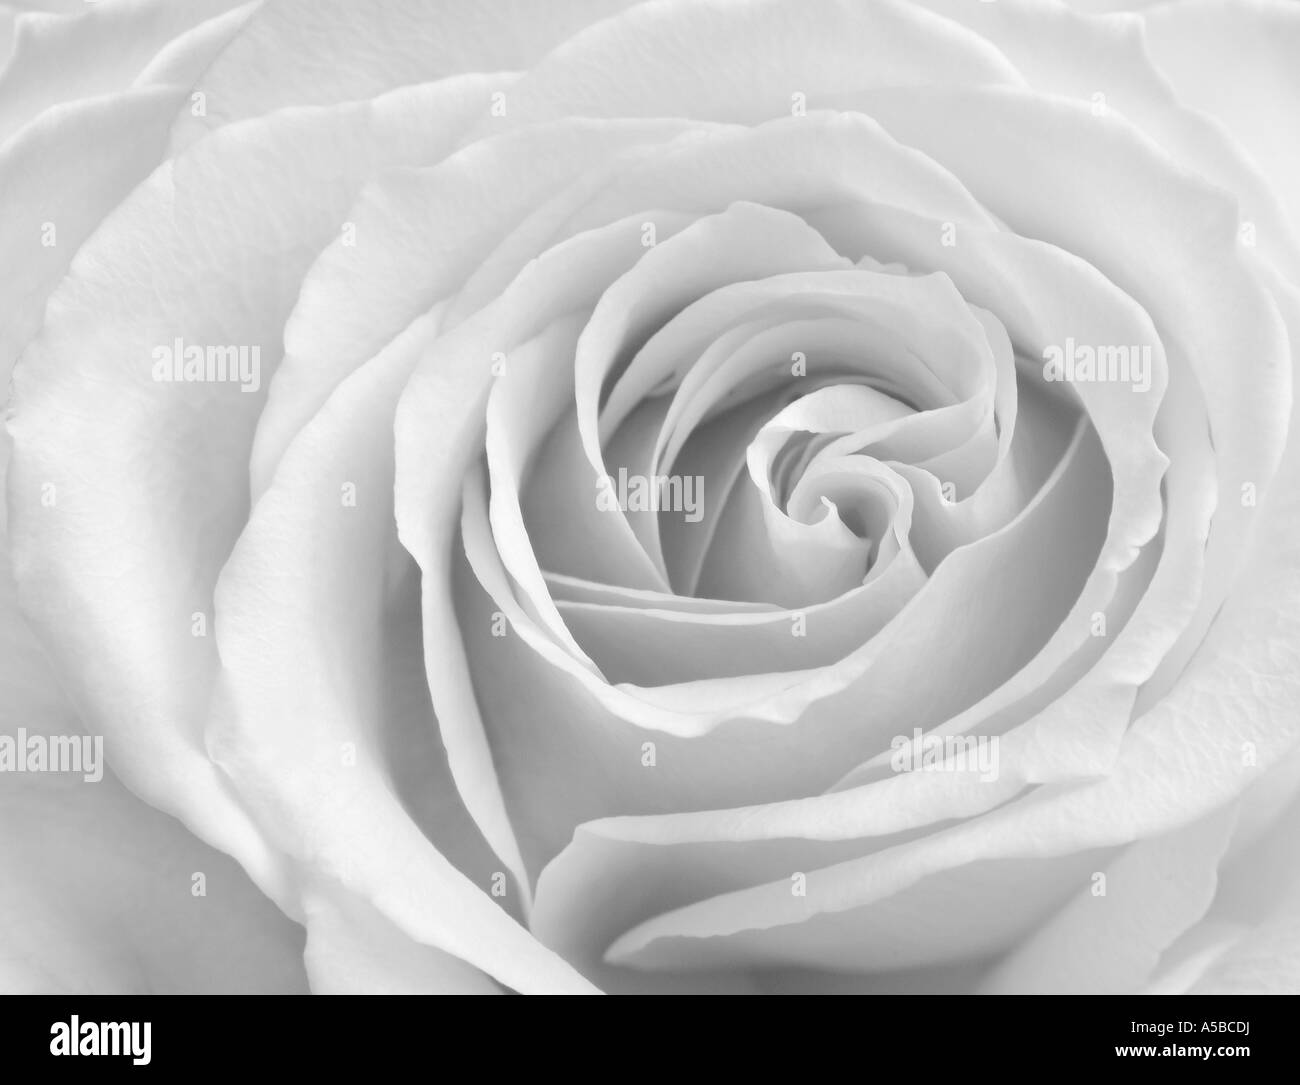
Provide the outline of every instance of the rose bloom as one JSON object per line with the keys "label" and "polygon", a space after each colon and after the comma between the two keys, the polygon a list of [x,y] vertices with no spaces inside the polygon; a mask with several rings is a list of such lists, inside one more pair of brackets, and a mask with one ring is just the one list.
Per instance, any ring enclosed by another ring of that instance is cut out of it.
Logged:
{"label": "rose bloom", "polygon": [[[1300,4],[1269,0],[1187,0],[1124,13],[1036,0],[275,0],[49,0],[6,9],[0,82],[0,334],[8,393],[0,670],[4,731],[0,984],[6,991],[627,992],[1254,992],[1300,990],[1300,466],[1292,394],[1300,331]],[[30,752],[98,737],[108,769],[98,783]]]}

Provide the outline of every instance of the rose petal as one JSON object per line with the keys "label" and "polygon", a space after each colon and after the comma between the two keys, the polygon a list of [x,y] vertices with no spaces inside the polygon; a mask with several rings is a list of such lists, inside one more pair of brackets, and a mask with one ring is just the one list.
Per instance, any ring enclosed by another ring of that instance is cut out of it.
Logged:
{"label": "rose petal", "polygon": [[[1300,102],[1300,79],[1293,59],[1300,48],[1300,13],[1294,5],[1266,0],[1198,0],[1155,6],[1144,13],[1145,39],[1153,61],[1181,99],[1219,121],[1246,150],[1284,208],[1288,221],[1276,229],[1300,230],[1300,155],[1294,140],[1278,137],[1289,129]],[[1268,252],[1278,244],[1272,229],[1248,202],[1243,216],[1257,221],[1258,231],[1247,243],[1257,243]],[[1233,64],[1231,76],[1223,60],[1228,56],[1249,57],[1249,64]],[[1294,264],[1284,268],[1295,278]]]}
{"label": "rose petal", "polygon": [[649,208],[664,207],[701,213],[714,212],[742,200],[806,215],[810,209],[852,198],[870,198],[953,222],[992,225],[993,220],[950,174],[925,157],[898,143],[868,116],[821,111],[804,116],[771,121],[751,128],[738,126],[700,128],[696,124],[665,145],[627,153],[559,193],[515,228],[466,283],[451,310],[454,317],[477,310],[498,294],[538,252],[573,234]]}
{"label": "rose petal", "polygon": [[[525,68],[576,30],[625,7],[630,0],[570,0],[560,7],[543,8],[529,0],[499,0],[488,6],[469,0],[438,0],[432,10],[427,0],[370,0],[363,10],[349,0],[281,0],[262,6],[243,31],[202,77],[210,105],[205,117],[179,116],[173,134],[174,151],[189,145],[212,128],[290,106],[323,105],[373,98],[399,87],[437,80],[458,74]],[[483,103],[486,112],[493,91],[505,91],[506,82],[484,90]]]}
{"label": "rose petal", "polygon": [[[336,225],[366,171],[384,163],[439,158],[455,135],[457,118],[477,99],[481,83],[468,79],[402,91],[373,103],[288,114],[227,128],[161,168],[132,193],[83,248],[73,272],[52,296],[44,329],[17,367],[9,428],[15,444],[10,476],[12,545],[23,601],[93,729],[111,737],[116,772],[143,798],[183,818],[199,835],[237,856],[277,901],[289,900],[275,860],[201,747],[199,731],[217,658],[206,627],[213,620],[211,589],[247,510],[246,458],[261,398],[224,383],[176,384],[151,380],[151,350],[180,336],[185,343],[257,346],[273,370],[277,343],[301,273]],[[87,597],[83,587],[92,580],[106,588]],[[227,184],[232,170],[246,178],[236,189]]]}
{"label": "rose petal", "polygon": [[413,319],[456,291],[488,250],[537,202],[630,147],[658,142],[682,130],[680,121],[611,122],[573,121],[503,135],[476,143],[430,168],[394,171],[367,185],[346,217],[356,232],[342,234],[320,255],[302,283],[298,301],[285,329],[285,357],[272,384],[254,443],[251,471],[253,496],[260,494],[293,434],[314,414],[340,380],[373,355]]}
{"label": "rose petal", "polygon": [[1203,915],[1214,895],[1217,863],[1228,841],[1235,811],[1229,806],[1177,831],[1129,845],[1103,872],[1104,882],[1093,882],[1102,891],[1073,896],[1067,905],[998,963],[980,984],[980,993],[1051,994],[1118,994],[1139,991],[1157,966],[1162,950]]}
{"label": "rose petal", "polygon": [[[508,122],[515,126],[561,116],[682,116],[751,123],[790,114],[800,93],[809,109],[825,107],[824,94],[850,86],[881,85],[1021,83],[1019,76],[994,47],[973,33],[914,5],[890,0],[860,6],[831,0],[755,0],[744,5],[702,5],[684,0],[639,5],[575,34],[531,68],[512,95]],[[664,70],[662,57],[673,57],[671,75]]]}
{"label": "rose petal", "polygon": [[464,962],[437,949],[413,942],[374,908],[339,890],[332,895],[322,893],[308,898],[306,909],[309,934],[304,955],[313,994],[500,994],[504,992],[484,974]]}
{"label": "rose petal", "polygon": [[519,851],[504,805],[465,658],[464,640],[451,595],[456,499],[482,441],[484,411],[492,380],[492,353],[528,342],[560,315],[592,305],[601,287],[628,267],[641,252],[638,222],[625,222],[580,237],[545,254],[495,304],[437,340],[404,389],[397,414],[396,514],[400,539],[421,566],[427,676],[452,772],[470,813],[494,850],[516,875],[523,869]]}
{"label": "rose petal", "polygon": [[[373,439],[389,427],[398,397],[424,346],[423,328],[417,328],[348,379],[295,441],[223,570],[217,590],[222,675],[208,736],[212,757],[225,769],[268,836],[303,865],[304,875],[343,884],[410,938],[467,962],[519,991],[590,989],[561,961],[549,953],[425,838],[393,792],[383,740],[392,723],[391,683],[400,675],[389,668],[388,626],[395,603],[414,589],[414,569],[391,535],[393,475],[390,447]],[[336,947],[336,922],[326,912],[325,946]],[[419,670],[400,672],[419,687]]]}
{"label": "rose petal", "polygon": [[[0,989],[8,993],[150,993],[229,992],[298,993],[306,988],[301,962],[302,931],[262,896],[235,862],[190,835],[178,822],[132,796],[108,769],[95,783],[80,775],[4,772],[0,778],[0,859],[7,874],[0,885]],[[16,742],[20,728],[31,736],[83,736],[83,725],[62,694],[41,648],[18,612],[6,545],[0,540],[0,656],[6,665],[0,683],[0,733]]]}
{"label": "rose petal", "polygon": [[160,0],[129,0],[110,4],[79,5],[77,15],[22,14],[17,20],[14,52],[0,79],[0,145],[34,116],[53,105],[125,89],[162,47],[194,26],[238,5],[242,0],[196,0],[181,4]]}
{"label": "rose petal", "polygon": [[[1190,17],[1182,4],[1182,22],[1194,22],[1195,50],[1210,42],[1213,55],[1170,65],[1160,63],[1162,7],[1155,7],[1141,20],[1126,16],[1102,18],[1076,15],[1054,0],[999,0],[996,4],[949,0],[912,0],[973,29],[1001,50],[1034,90],[1087,100],[1095,114],[1119,113],[1163,147],[1179,164],[1234,194],[1242,205],[1242,217],[1256,223],[1259,247],[1293,278],[1300,272],[1300,250],[1292,221],[1289,225],[1278,197],[1286,195],[1286,187],[1270,186],[1269,179],[1284,175],[1271,168],[1274,163],[1262,158],[1263,171],[1238,146],[1243,119],[1253,123],[1260,117],[1259,103],[1284,101],[1273,86],[1245,95],[1235,74],[1232,91],[1248,108],[1227,120],[1226,130],[1180,103],[1179,97],[1200,109],[1217,95],[1207,89],[1207,74],[1226,70],[1220,58],[1231,49],[1236,55],[1260,56],[1259,43],[1226,45],[1228,34],[1208,31],[1205,13]],[[1260,19],[1244,17],[1232,4],[1219,14],[1225,28],[1259,27]],[[1166,82],[1171,67],[1187,77],[1188,94]],[[1260,127],[1270,148],[1276,145],[1277,118]],[[1274,35],[1267,35],[1277,57],[1284,55]],[[1282,4],[1267,9],[1280,25]],[[1300,106],[1300,86],[1293,88],[1289,101]],[[1254,77],[1261,69],[1254,62],[1248,66]]]}
{"label": "rose petal", "polygon": [[[252,14],[262,6],[262,0],[251,0],[194,26],[164,45],[137,76],[133,85],[173,85],[192,88],[214,59],[242,28]],[[190,107],[193,111],[198,103],[191,95]]]}

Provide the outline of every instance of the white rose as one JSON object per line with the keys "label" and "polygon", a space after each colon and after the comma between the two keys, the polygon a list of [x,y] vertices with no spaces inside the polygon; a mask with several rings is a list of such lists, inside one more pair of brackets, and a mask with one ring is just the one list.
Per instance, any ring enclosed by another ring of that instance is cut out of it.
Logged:
{"label": "white rose", "polygon": [[[16,835],[5,909],[33,915],[86,871],[54,841],[111,832],[121,856],[93,870],[94,892],[42,920],[69,949],[0,979],[15,988],[391,991],[1297,991],[1300,532],[1291,381],[1300,334],[1300,163],[1294,138],[1300,7],[1283,2],[1179,3],[1112,15],[1015,0],[580,0],[566,4],[313,0],[106,3],[17,15],[0,91],[4,360],[10,366],[3,736],[100,735],[111,772],[98,785],[52,774],[0,776]],[[139,896],[158,902],[141,968],[113,931]],[[215,871],[221,928],[193,937],[196,874]]]}

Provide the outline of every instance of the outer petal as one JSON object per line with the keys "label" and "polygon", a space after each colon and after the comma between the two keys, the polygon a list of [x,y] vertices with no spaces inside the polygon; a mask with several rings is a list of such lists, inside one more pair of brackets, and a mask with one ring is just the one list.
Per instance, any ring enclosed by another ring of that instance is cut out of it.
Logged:
{"label": "outer petal", "polygon": [[360,5],[350,0],[278,0],[262,8],[239,37],[206,72],[201,83],[211,106],[203,117],[182,113],[174,129],[174,147],[184,147],[212,128],[288,106],[325,105],[374,97],[395,88],[444,78],[453,74],[512,70],[525,67],[580,28],[629,6],[635,0],[569,0],[559,5],[523,0],[370,0]]}
{"label": "outer petal", "polygon": [[[197,840],[177,821],[134,798],[109,771],[96,783],[77,775],[3,772],[0,778],[0,993],[297,993],[306,989],[301,960],[303,932],[261,895],[234,861]],[[5,543],[0,539],[0,734],[80,736],[82,723],[64,699],[46,659],[18,612]]]}
{"label": "outer petal", "polygon": [[1189,0],[1155,7],[1145,13],[1146,35],[1152,58],[1183,100],[1219,121],[1229,134],[1244,146],[1285,207],[1292,229],[1300,229],[1300,141],[1294,137],[1300,104],[1300,5],[1276,0]]}
{"label": "outer petal", "polygon": [[26,14],[17,20],[14,54],[0,77],[0,145],[29,119],[50,106],[80,98],[92,97],[126,88],[165,45],[199,23],[239,5],[242,0],[187,0],[183,4],[164,0],[120,0],[114,3],[80,4],[76,15]]}
{"label": "outer petal", "polygon": [[[482,83],[469,77],[400,91],[376,102],[285,114],[226,129],[158,170],[100,229],[52,300],[45,328],[17,373],[9,427],[16,445],[9,481],[15,564],[26,603],[92,728],[113,735],[111,760],[128,785],[240,859],[277,900],[291,900],[277,863],[201,747],[200,730],[216,662],[210,634],[213,583],[247,514],[247,462],[254,425],[286,318],[303,272],[338,223],[365,175],[380,166],[438,160],[471,110],[481,108]],[[152,352],[178,337],[188,344],[235,344],[260,351],[267,364],[246,391],[228,382],[181,384],[152,380]],[[238,188],[227,184],[231,170],[245,177]]]}
{"label": "outer petal", "polygon": [[1088,893],[1078,894],[1055,916],[1018,945],[983,980],[979,993],[1017,993],[1118,994],[1140,990],[1155,969],[1162,951],[1205,913],[1215,892],[1217,863],[1226,846],[1235,811],[1229,806],[1179,831],[1133,844],[1095,878]]}
{"label": "outer petal", "polygon": [[501,994],[503,990],[475,968],[432,947],[415,944],[367,904],[341,893],[332,898],[323,894],[310,899],[306,909],[309,931],[305,959],[313,994]]}
{"label": "outer petal", "polygon": [[[419,325],[341,385],[323,411],[302,431],[256,510],[217,586],[218,640],[224,666],[209,740],[212,752],[270,835],[302,865],[303,881],[341,885],[375,907],[379,945],[393,946],[391,925],[442,954],[417,951],[416,962],[447,965],[446,955],[472,963],[518,991],[590,991],[590,987],[530,934],[425,837],[396,794],[390,762],[407,759],[436,740],[419,670],[390,665],[419,633],[394,617],[417,591],[413,565],[392,536],[393,446],[374,438],[390,431],[397,397],[425,344]],[[305,905],[312,936],[325,954],[356,955],[345,935],[350,910],[313,909],[310,894]],[[400,732],[406,748],[389,753],[396,717],[403,710],[423,713],[427,732]],[[423,787],[451,792],[451,780],[444,772],[425,781]],[[444,838],[455,831],[445,815],[430,831]],[[462,964],[446,982],[461,983],[472,969]],[[413,682],[414,694],[399,687]]]}

